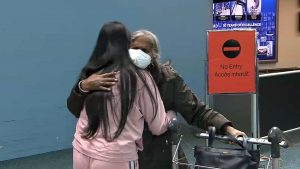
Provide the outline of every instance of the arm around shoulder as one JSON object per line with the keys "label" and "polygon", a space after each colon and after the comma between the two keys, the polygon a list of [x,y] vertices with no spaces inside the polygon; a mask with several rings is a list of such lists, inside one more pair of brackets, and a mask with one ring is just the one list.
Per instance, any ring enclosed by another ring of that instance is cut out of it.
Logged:
{"label": "arm around shoulder", "polygon": [[78,80],[72,89],[68,98],[67,99],[67,107],[70,112],[77,118],[79,118],[81,110],[82,110],[84,102],[85,96],[86,98],[86,93],[80,91],[79,87],[78,86],[79,80]]}

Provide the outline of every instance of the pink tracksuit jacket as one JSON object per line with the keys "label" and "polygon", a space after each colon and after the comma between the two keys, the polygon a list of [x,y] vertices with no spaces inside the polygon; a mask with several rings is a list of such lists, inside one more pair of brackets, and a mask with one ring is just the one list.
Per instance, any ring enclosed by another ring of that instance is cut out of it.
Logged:
{"label": "pink tracksuit jacket", "polygon": [[[137,94],[132,108],[128,115],[126,124],[120,136],[111,142],[107,142],[102,136],[102,132],[100,129],[96,136],[90,139],[81,138],[84,133],[84,129],[87,125],[88,121],[85,106],[82,110],[77,124],[73,142],[73,146],[76,150],[85,155],[98,160],[112,162],[125,162],[138,159],[137,151],[143,149],[142,140],[142,134],[144,127],[144,121],[146,121],[150,130],[154,135],[158,135],[162,134],[167,130],[168,124],[171,119],[176,118],[175,112],[171,111],[166,112],[157,87],[149,72],[143,70],[143,73],[152,93],[156,97],[157,107],[157,116],[153,119],[153,105],[151,102],[149,92],[138,76],[137,87]],[[120,96],[118,84],[112,87],[112,102],[108,102],[107,105],[109,115],[110,131],[113,136],[118,127],[120,111]],[[117,117],[113,117],[111,107],[113,105]]]}

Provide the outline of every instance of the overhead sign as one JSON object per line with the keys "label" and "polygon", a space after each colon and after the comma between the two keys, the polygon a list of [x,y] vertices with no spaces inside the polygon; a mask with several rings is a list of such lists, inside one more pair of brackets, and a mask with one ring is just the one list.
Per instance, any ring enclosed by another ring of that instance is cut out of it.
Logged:
{"label": "overhead sign", "polygon": [[208,34],[208,94],[236,93],[256,93],[256,30],[232,30],[230,31],[209,31]]}

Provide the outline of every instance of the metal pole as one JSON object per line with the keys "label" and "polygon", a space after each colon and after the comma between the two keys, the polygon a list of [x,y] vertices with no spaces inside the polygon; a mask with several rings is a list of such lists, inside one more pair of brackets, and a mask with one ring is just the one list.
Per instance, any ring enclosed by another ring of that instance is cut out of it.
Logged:
{"label": "metal pole", "polygon": [[272,158],[272,169],[279,169],[280,168],[279,159],[280,158]]}
{"label": "metal pole", "polygon": [[[211,95],[209,95],[208,90],[208,60],[205,60],[204,63],[205,70],[204,73],[204,77],[206,77],[205,90],[205,94],[206,92],[205,97],[205,103],[208,107],[212,107],[210,106],[213,105],[213,96]],[[205,140],[205,145],[208,146],[208,140]],[[208,57],[208,54],[207,55]]]}
{"label": "metal pole", "polygon": [[295,70],[293,71],[288,71],[284,72],[272,73],[262,74],[258,76],[261,78],[275,76],[284,75],[291,74],[300,73],[300,70]]}
{"label": "metal pole", "polygon": [[[252,137],[257,138],[258,138],[257,121],[257,99],[256,94],[251,94],[251,123]],[[257,150],[255,149],[257,149],[257,145],[253,145],[253,149]]]}
{"label": "metal pole", "polygon": [[[176,145],[172,145],[172,153],[173,161],[178,161],[178,160],[177,146]],[[178,169],[178,164],[174,162],[172,162],[172,169]]]}
{"label": "metal pole", "polygon": [[178,152],[177,154],[179,145],[178,142],[178,129],[177,118],[175,118],[173,119],[169,122],[169,129],[171,133],[171,142],[172,148],[171,146],[172,150],[172,169],[178,169],[178,165],[175,163],[174,162],[174,161],[178,161]]}

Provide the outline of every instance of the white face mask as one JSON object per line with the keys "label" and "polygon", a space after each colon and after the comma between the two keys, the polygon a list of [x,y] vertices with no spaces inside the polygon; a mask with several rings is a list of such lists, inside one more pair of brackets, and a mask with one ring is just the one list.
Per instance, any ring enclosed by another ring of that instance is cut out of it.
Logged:
{"label": "white face mask", "polygon": [[150,55],[146,54],[146,53],[139,49],[129,49],[129,53],[131,58],[136,66],[142,69],[144,69],[151,63],[151,59]]}

